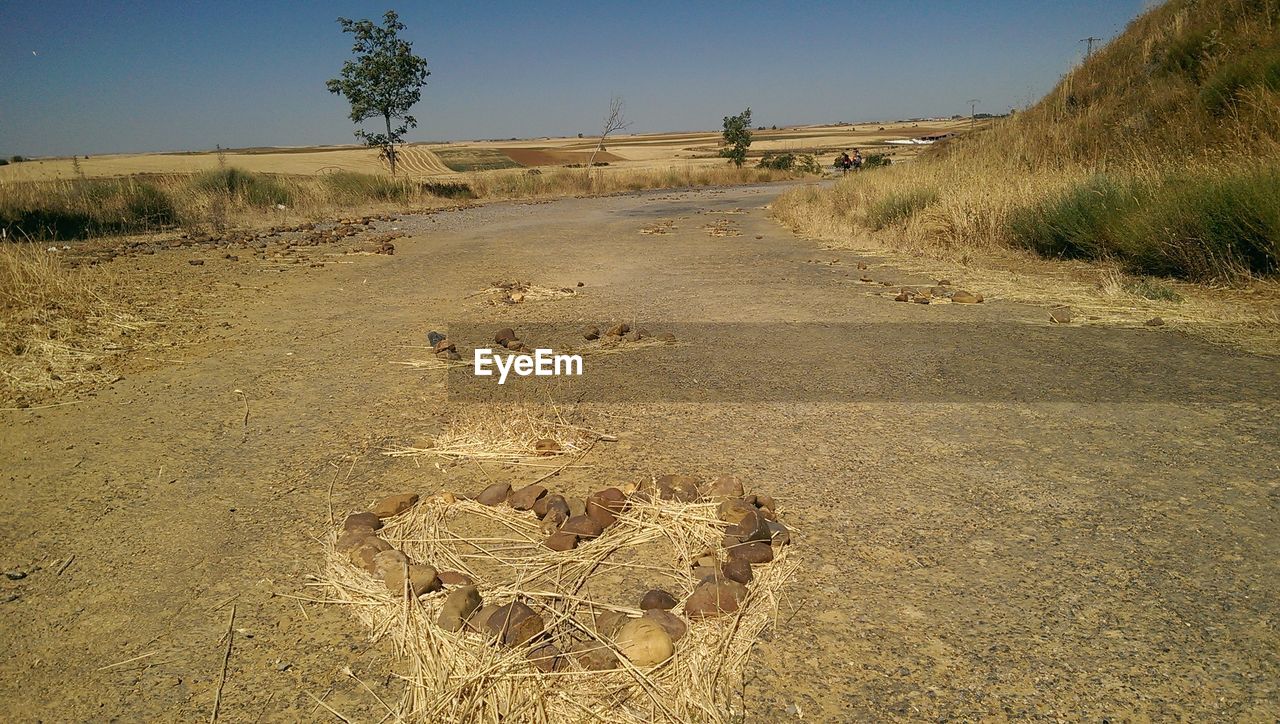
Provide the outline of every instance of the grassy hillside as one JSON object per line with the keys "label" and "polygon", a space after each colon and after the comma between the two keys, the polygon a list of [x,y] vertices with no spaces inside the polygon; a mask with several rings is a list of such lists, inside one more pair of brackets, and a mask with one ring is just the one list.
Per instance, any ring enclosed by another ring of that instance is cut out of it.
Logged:
{"label": "grassy hillside", "polygon": [[1003,245],[1028,248],[1049,256],[1117,260],[1127,271],[1213,281],[1280,272],[1280,89],[1280,0],[1173,0],[1137,18],[1123,34],[1070,73],[1034,107],[932,150],[915,163],[862,173],[823,191],[808,189],[791,194],[776,204],[779,217],[808,233],[837,235],[884,229],[908,243],[959,250]]}

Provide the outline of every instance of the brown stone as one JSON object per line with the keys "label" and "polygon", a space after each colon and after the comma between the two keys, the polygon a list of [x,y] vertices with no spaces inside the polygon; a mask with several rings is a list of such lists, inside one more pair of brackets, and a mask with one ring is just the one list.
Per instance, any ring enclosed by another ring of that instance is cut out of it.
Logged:
{"label": "brown stone", "polygon": [[1069,307],[1064,306],[1055,308],[1050,311],[1050,321],[1056,324],[1069,324],[1072,320],[1072,313]]}
{"label": "brown stone", "polygon": [[667,610],[674,608],[677,603],[676,599],[670,592],[660,589],[651,589],[644,594],[640,602],[640,609],[645,610],[656,608]]}
{"label": "brown stone", "polygon": [[687,624],[680,618],[669,611],[660,609],[650,609],[645,611],[643,618],[652,619],[659,624],[666,632],[673,643],[677,641],[687,633]]}
{"label": "brown stone", "polygon": [[551,493],[541,497],[535,502],[532,509],[536,516],[540,519],[544,518],[549,510],[554,509],[562,509],[567,515],[568,511],[568,505],[563,495],[556,493]]}
{"label": "brown stone", "polygon": [[[729,526],[725,532],[725,540],[738,542],[763,541],[769,541],[769,533],[766,520],[756,509],[752,508],[736,523]],[[726,548],[733,543],[726,542]]]}
{"label": "brown stone", "polygon": [[557,647],[550,643],[546,643],[532,649],[526,654],[526,658],[539,670],[545,673],[550,673],[556,671],[559,667],[561,653]]}
{"label": "brown stone", "polygon": [[365,529],[371,531],[379,530],[383,525],[379,517],[375,513],[369,512],[362,512],[349,515],[344,519],[343,527],[344,531],[349,531],[357,529]]}
{"label": "brown stone", "polygon": [[593,622],[593,629],[601,636],[607,638],[612,638],[617,631],[631,619],[626,614],[616,611],[606,611],[601,613],[595,614]]}
{"label": "brown stone", "polygon": [[433,348],[434,353],[439,354],[451,351],[456,351],[456,345],[446,338],[438,341]]}
{"label": "brown stone", "polygon": [[770,534],[770,540],[773,545],[783,546],[791,544],[791,537],[789,528],[782,523],[777,521],[769,521],[767,524]]}
{"label": "brown stone", "polygon": [[479,633],[490,634],[487,624],[492,615],[501,607],[496,604],[489,604],[474,610],[471,616],[465,618],[464,624],[469,630]]}
{"label": "brown stone", "polygon": [[731,556],[729,560],[721,568],[723,578],[743,584],[749,584],[753,579],[753,575],[750,562],[743,558]]}
{"label": "brown stone", "polygon": [[913,301],[919,304],[924,304],[926,305],[931,303],[931,298],[927,295],[918,295],[913,298]]}
{"label": "brown stone", "polygon": [[375,554],[373,562],[376,577],[385,579],[389,572],[398,570],[402,571],[403,567],[409,563],[409,559],[403,552],[393,549],[389,549]]}
{"label": "brown stone", "polygon": [[494,483],[489,486],[483,491],[475,497],[476,501],[484,505],[492,507],[502,504],[508,499],[511,491],[510,485],[506,483]]}
{"label": "brown stone", "polygon": [[583,498],[573,497],[575,498],[568,498],[566,502],[569,509],[569,516],[570,518],[586,514],[586,504]]}
{"label": "brown stone", "polygon": [[701,565],[692,568],[690,574],[692,579],[698,581],[703,581],[710,580],[717,581],[722,580],[724,576],[719,566],[709,566]]}
{"label": "brown stone", "polygon": [[951,286],[952,282],[948,279],[941,279],[937,281],[937,286]]}
{"label": "brown stone", "polygon": [[543,619],[527,605],[519,601],[513,602],[500,607],[490,615],[485,624],[489,632],[501,640],[506,646],[519,646],[543,632],[545,625]]}
{"label": "brown stone", "polygon": [[717,509],[717,518],[722,521],[731,525],[736,524],[748,515],[755,512],[756,508],[752,503],[747,500],[741,499],[729,499],[722,502]]}
{"label": "brown stone", "polygon": [[356,528],[346,531],[339,537],[334,548],[341,553],[349,553],[364,544],[365,540],[371,537],[376,537],[372,529],[364,528]]}
{"label": "brown stone", "polygon": [[894,297],[894,300],[898,302],[907,302],[911,301],[912,295],[909,291],[903,291]]}
{"label": "brown stone", "polygon": [[700,496],[698,479],[692,476],[675,474],[661,476],[647,486],[642,485],[642,490],[648,489],[656,493],[659,498],[681,502],[695,502]]}
{"label": "brown stone", "polygon": [[607,333],[608,336],[620,337],[630,332],[630,325],[624,322],[616,325],[609,329]]}
{"label": "brown stone", "polygon": [[663,333],[658,336],[659,339],[669,344],[676,342],[676,337],[672,332],[668,331]]}
{"label": "brown stone", "polygon": [[350,558],[353,564],[371,573],[376,571],[374,560],[376,555],[384,551],[390,550],[391,546],[385,541],[375,536],[367,536],[360,545],[351,549]]}
{"label": "brown stone", "polygon": [[760,541],[753,541],[736,545],[729,549],[730,560],[737,559],[745,560],[752,564],[761,564],[771,562],[773,558],[772,546],[768,542]]}
{"label": "brown stone", "polygon": [[609,487],[593,494],[590,498],[595,498],[598,504],[606,508],[615,515],[621,514],[625,510],[627,502],[627,497],[621,490],[616,487]]}
{"label": "brown stone", "polygon": [[543,523],[549,523],[558,528],[571,517],[568,504],[562,498],[548,505],[545,513],[542,517]]}
{"label": "brown stone", "polygon": [[599,536],[603,531],[603,526],[597,521],[585,515],[580,515],[569,518],[561,528],[561,532],[570,533],[582,538],[594,538]]}
{"label": "brown stone", "polygon": [[714,499],[721,498],[741,498],[744,494],[744,489],[740,479],[736,476],[732,475],[723,475],[715,480],[707,486],[706,493],[706,497]]}
{"label": "brown stone", "polygon": [[641,340],[641,334],[637,331],[632,331],[623,337],[626,341],[633,342],[637,342]]}
{"label": "brown stone", "polygon": [[578,536],[574,534],[562,531],[558,531],[547,538],[542,544],[554,551],[562,552],[570,550],[576,547],[578,540]]}
{"label": "brown stone", "polygon": [[547,489],[543,486],[536,484],[530,484],[512,493],[508,502],[511,506],[517,510],[525,511],[533,509],[538,500],[547,495]]}
{"label": "brown stone", "polygon": [[511,351],[518,352],[522,351],[527,347],[520,339],[509,339],[504,344],[505,348]]}
{"label": "brown stone", "polygon": [[755,494],[747,498],[747,501],[758,508],[773,511],[776,505],[775,501],[771,496],[763,494]]}
{"label": "brown stone", "polygon": [[603,529],[607,528],[617,522],[617,517],[606,508],[595,501],[593,497],[589,497],[586,502],[587,504],[587,517],[596,522]]}
{"label": "brown stone", "polygon": [[612,669],[617,666],[617,656],[613,649],[603,642],[597,641],[576,642],[571,650],[571,654],[581,667],[587,670],[599,671]]}
{"label": "brown stone", "polygon": [[406,511],[419,501],[419,496],[415,493],[404,493],[386,497],[380,500],[371,507],[370,511],[380,519],[392,517]]}
{"label": "brown stone", "polygon": [[515,332],[510,328],[503,328],[495,332],[494,339],[495,344],[502,346],[505,346],[506,342],[510,340],[517,339]]}
{"label": "brown stone", "polygon": [[562,452],[562,448],[558,441],[550,438],[544,438],[536,441],[534,447],[535,451],[538,455],[545,456],[555,455]]}
{"label": "brown stone", "polygon": [[439,571],[438,576],[442,584],[453,586],[470,586],[474,584],[473,579],[468,575],[464,573],[453,571]]}
{"label": "brown stone", "polygon": [[953,293],[950,300],[955,303],[968,304],[975,304],[980,302],[978,296],[970,292],[964,290],[960,290]]}
{"label": "brown stone", "polygon": [[683,605],[685,616],[692,620],[699,620],[737,611],[740,603],[747,595],[747,588],[739,582],[724,580],[718,582],[714,581],[705,581],[696,588]]}
{"label": "brown stone", "polygon": [[1165,321],[1160,317],[1154,317],[1144,322],[1145,326],[1152,327],[1157,327],[1165,325]]}
{"label": "brown stone", "polygon": [[655,620],[639,617],[628,622],[619,630],[614,641],[622,653],[634,666],[645,667],[657,665],[669,659],[674,652],[672,640],[664,628]]}
{"label": "brown stone", "polygon": [[587,340],[597,340],[600,335],[600,330],[598,326],[594,325],[590,325],[583,330],[583,337]]}
{"label": "brown stone", "polygon": [[[409,576],[409,585],[414,598],[441,589],[441,584],[436,569],[430,565],[422,564],[410,564],[408,568]],[[405,584],[403,567],[394,567],[384,572],[383,579],[389,591],[397,595],[403,595]]]}

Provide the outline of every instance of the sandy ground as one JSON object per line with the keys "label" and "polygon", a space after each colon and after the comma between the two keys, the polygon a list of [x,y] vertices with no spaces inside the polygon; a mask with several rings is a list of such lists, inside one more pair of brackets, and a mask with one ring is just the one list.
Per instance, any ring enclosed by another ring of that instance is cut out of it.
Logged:
{"label": "sandy ground", "polygon": [[[570,335],[584,323],[629,318],[676,331],[683,344],[601,360],[580,410],[620,437],[555,483],[566,490],[672,472],[734,473],[779,499],[781,516],[796,527],[801,574],[791,585],[775,631],[759,644],[743,694],[750,721],[998,720],[1019,719],[1275,721],[1280,712],[1278,608],[1280,361],[1249,356],[1161,330],[1050,328],[1042,310],[994,300],[974,306],[901,304],[866,293],[875,282],[922,282],[868,257],[814,264],[832,254],[778,227],[763,208],[780,189],[760,187],[490,206],[402,219],[396,254],[282,271],[250,262],[215,264],[212,252],[179,249],[126,262],[182,268],[191,255],[211,260],[188,270],[193,282],[220,291],[201,311],[212,334],[203,343],[129,372],[121,381],[73,406],[3,413],[4,516],[0,718],[11,721],[208,720],[226,650],[221,639],[235,605],[236,632],[221,704],[224,722],[324,720],[312,694],[355,721],[378,721],[385,711],[343,668],[387,699],[398,696],[394,655],[337,609],[295,601],[316,571],[331,504],[339,515],[392,491],[475,490],[489,476],[518,482],[530,474],[520,469],[419,466],[379,455],[380,445],[416,442],[437,432],[462,404],[439,372],[398,367],[431,328],[506,326]],[[503,277],[579,289],[574,298],[490,307],[471,295]],[[669,233],[639,233],[662,222]]]}
{"label": "sandy ground", "polygon": [[[753,151],[796,152],[874,146],[886,140],[968,129],[968,121],[924,121],[846,126],[812,126],[756,131]],[[478,141],[443,144],[414,144],[405,149],[408,155],[403,170],[410,175],[423,177],[456,176],[434,153],[441,149],[487,149],[510,152],[516,162],[526,166],[554,166],[583,161],[597,145],[597,137]],[[231,150],[224,153],[226,164],[254,172],[309,175],[339,170],[377,174],[387,171],[376,150],[359,147],[317,147],[311,148]],[[718,132],[619,135],[608,139],[608,153],[599,159],[627,168],[657,168],[701,158],[704,163],[722,163],[714,156],[721,139]],[[219,158],[212,152],[183,153],[107,154],[79,158],[80,173],[89,178],[160,173],[188,173],[219,168]],[[78,177],[72,158],[48,158],[0,166],[0,182],[70,179]],[[919,149],[897,147],[891,150],[900,157],[913,156]]]}

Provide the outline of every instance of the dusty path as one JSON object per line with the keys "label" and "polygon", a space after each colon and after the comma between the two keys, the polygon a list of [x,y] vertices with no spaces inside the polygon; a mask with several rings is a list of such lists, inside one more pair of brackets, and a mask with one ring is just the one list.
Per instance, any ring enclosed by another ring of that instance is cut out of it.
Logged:
{"label": "dusty path", "polygon": [[[310,693],[359,722],[383,718],[381,705],[341,670],[346,666],[384,697],[395,697],[392,655],[336,610],[294,601],[316,561],[330,503],[342,513],[389,491],[475,488],[476,469],[420,467],[379,457],[376,445],[430,435],[458,402],[448,400],[439,374],[392,366],[431,329],[458,320],[560,327],[632,317],[681,330],[682,347],[618,358],[608,399],[586,399],[622,437],[566,486],[670,472],[734,472],[781,499],[784,517],[798,528],[804,573],[795,581],[776,633],[761,644],[744,694],[751,720],[835,721],[938,718],[1169,718],[1274,720],[1280,713],[1280,557],[1280,365],[1162,332],[1049,328],[1041,310],[993,301],[979,306],[898,304],[872,295],[848,256],[835,265],[809,263],[836,256],[777,227],[762,209],[777,189],[750,188],[494,206],[411,220],[395,256],[291,273],[263,290],[241,289],[211,311],[227,337],[179,361],[136,374],[80,405],[3,415],[3,565],[27,576],[1,580],[0,717],[6,720],[208,720],[226,648],[221,639],[234,606],[236,633],[220,709],[224,721],[325,719]],[[502,277],[583,289],[573,299],[499,308],[466,297]],[[913,281],[870,260],[875,280]],[[674,220],[668,234],[641,235],[641,227]],[[704,226],[718,222],[741,236],[710,236]]]}

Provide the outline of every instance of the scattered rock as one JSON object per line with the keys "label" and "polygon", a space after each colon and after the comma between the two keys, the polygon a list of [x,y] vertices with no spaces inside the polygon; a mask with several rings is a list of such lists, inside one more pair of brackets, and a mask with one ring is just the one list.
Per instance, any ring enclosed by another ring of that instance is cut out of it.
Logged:
{"label": "scattered rock", "polygon": [[358,529],[363,529],[372,531],[380,529],[383,525],[379,516],[372,512],[362,512],[349,515],[344,519],[343,527],[344,531],[350,531]]}
{"label": "scattered rock", "polygon": [[723,580],[718,582],[714,581],[705,581],[696,588],[686,601],[684,605],[685,616],[692,620],[699,620],[737,611],[740,603],[747,595],[747,588],[738,582]]}
{"label": "scattered rock", "polygon": [[401,551],[393,549],[389,549],[378,553],[374,556],[374,566],[376,571],[375,575],[381,578],[385,578],[386,573],[389,571],[402,568],[409,563],[408,557]]}
{"label": "scattered rock", "polygon": [[862,270],[866,270],[868,269],[868,265],[864,262],[858,262],[856,266],[857,266],[857,269]]}
{"label": "scattered rock", "polygon": [[617,663],[616,655],[612,648],[602,642],[594,641],[576,642],[571,650],[571,654],[583,669],[596,671],[614,669]]}
{"label": "scattered rock", "polygon": [[728,527],[725,532],[724,542],[725,548],[741,543],[745,543],[753,541],[769,541],[769,532],[766,519],[761,515],[761,511],[757,510],[753,507],[736,523]]}
{"label": "scattered rock", "polygon": [[773,558],[772,546],[767,541],[756,541],[746,542],[729,548],[730,561],[735,558],[745,560],[752,564],[761,564],[771,562]]}
{"label": "scattered rock", "polygon": [[565,522],[561,529],[561,533],[570,533],[582,538],[594,538],[599,536],[603,531],[603,526],[597,521],[586,515],[578,515],[570,518]]}
{"label": "scattered rock", "polygon": [[676,339],[675,335],[671,332],[668,331],[661,334],[658,338],[664,342],[669,343],[674,343]]}
{"label": "scattered rock", "polygon": [[632,331],[624,336],[624,340],[631,342],[637,342],[641,340],[641,334],[637,331]]}
{"label": "scattered rock", "polygon": [[[421,564],[410,564],[408,568],[409,574],[409,584],[412,595],[416,598],[425,594],[441,589],[441,582],[435,568],[429,565]],[[394,594],[402,595],[405,587],[403,566],[398,566],[386,571],[383,575],[383,579],[389,591]]]}
{"label": "scattered rock", "polygon": [[651,589],[644,594],[640,602],[640,607],[642,610],[657,609],[669,610],[675,607],[677,603],[676,599],[670,592],[660,589]]}
{"label": "scattered rock", "polygon": [[894,297],[894,300],[898,302],[907,302],[911,301],[912,297],[912,293],[904,290]]}
{"label": "scattered rock", "polygon": [[651,483],[642,484],[640,490],[654,492],[662,499],[673,500],[680,502],[695,502],[700,496],[698,479],[692,476],[675,474],[661,476]]}
{"label": "scattered rock", "polygon": [[563,531],[559,531],[549,536],[542,544],[553,551],[562,552],[574,549],[578,541],[578,536],[574,534]]}
{"label": "scattered rock", "polygon": [[433,348],[434,354],[439,354],[451,352],[456,352],[456,345],[446,338],[440,340],[434,344]]}
{"label": "scattered rock", "polygon": [[551,438],[543,438],[535,442],[534,449],[537,454],[543,456],[548,456],[558,454],[562,452],[562,448],[558,441]]}
{"label": "scattered rock", "polygon": [[672,640],[664,628],[655,620],[644,618],[630,620],[618,632],[614,641],[623,654],[636,666],[653,666],[668,660],[674,652]]}
{"label": "scattered rock", "polygon": [[951,286],[952,282],[948,279],[940,279],[936,281],[938,286]]}
{"label": "scattered rock", "polygon": [[187,262],[193,266],[201,266],[205,263],[203,259],[191,259]]}
{"label": "scattered rock", "polygon": [[718,478],[709,485],[706,491],[706,497],[714,499],[717,498],[741,498],[744,494],[744,489],[739,477],[732,475],[725,475]]}
{"label": "scattered rock", "polygon": [[536,647],[530,650],[526,655],[527,658],[536,668],[545,673],[550,673],[555,671],[559,668],[560,652],[558,648],[552,644],[548,643]]}
{"label": "scattered rock", "polygon": [[598,635],[607,638],[612,638],[622,627],[633,619],[623,612],[617,611],[605,611],[593,615],[592,626]]}
{"label": "scattered rock", "polygon": [[732,498],[721,502],[717,509],[717,517],[718,519],[731,525],[735,525],[748,515],[755,512],[757,509],[754,504],[744,499],[738,498]]}
{"label": "scattered rock", "polygon": [[566,500],[569,510],[569,514],[571,518],[586,514],[586,504],[584,499],[575,497]]}
{"label": "scattered rock", "polygon": [[428,343],[433,347],[446,338],[447,336],[437,331],[431,330],[427,335]]}
{"label": "scattered rock", "polygon": [[1145,326],[1152,327],[1157,327],[1165,325],[1165,321],[1160,317],[1154,317],[1144,322]]}
{"label": "scattered rock", "polygon": [[555,498],[546,505],[545,511],[541,518],[544,522],[554,523],[557,527],[561,525],[571,517],[570,507],[563,497],[558,495],[546,496]]}
{"label": "scattered rock", "polygon": [[7,579],[15,581],[25,579],[28,575],[25,571],[19,570],[11,570],[4,572]]}
{"label": "scattered rock", "polygon": [[376,555],[384,551],[390,550],[391,546],[385,541],[375,536],[369,535],[358,545],[351,549],[350,558],[353,564],[371,573],[376,571],[374,560]]}
{"label": "scattered rock", "polygon": [[952,294],[951,299],[953,303],[968,304],[975,304],[981,302],[982,300],[980,296],[964,290],[959,290]]}
{"label": "scattered rock", "polygon": [[789,529],[780,522],[770,520],[767,524],[769,531],[772,545],[784,546],[791,544],[791,537]]}
{"label": "scattered rock", "polygon": [[576,284],[576,286],[580,288],[585,286],[584,282],[580,281],[579,280]]}
{"label": "scattered rock", "polygon": [[1065,306],[1057,307],[1050,311],[1050,319],[1052,323],[1059,324],[1066,324],[1071,322],[1072,318],[1072,314],[1070,308]]}
{"label": "scattered rock", "polygon": [[590,325],[583,330],[583,338],[590,341],[593,340],[597,340],[600,335],[599,327],[595,325]]}
{"label": "scattered rock", "polygon": [[452,591],[446,595],[437,621],[441,627],[449,631],[459,631],[467,624],[469,620],[482,605],[482,598],[476,586],[463,586]]}
{"label": "scattered rock", "polygon": [[475,497],[476,501],[484,505],[492,507],[502,504],[507,500],[511,492],[510,484],[504,483],[494,483],[489,486],[483,491]]}
{"label": "scattered rock", "polygon": [[920,294],[922,295],[915,295],[911,300],[919,304],[924,304],[926,305],[931,303],[931,298],[927,295]]}
{"label": "scattered rock", "polygon": [[667,610],[657,609],[650,609],[645,611],[644,618],[651,619],[660,625],[666,632],[673,643],[677,641],[687,633],[687,624],[679,617]]}
{"label": "scattered rock", "polygon": [[746,501],[760,509],[773,511],[775,507],[775,500],[770,496],[766,494],[756,494],[746,497]]}
{"label": "scattered rock", "polygon": [[607,336],[620,337],[630,332],[630,324],[623,322],[611,327],[607,332]]}
{"label": "scattered rock", "polygon": [[523,644],[544,631],[545,624],[542,618],[527,605],[519,601],[513,602],[500,607],[488,618],[485,626],[507,646],[516,646]]}
{"label": "scattered rock", "polygon": [[547,494],[547,489],[543,486],[536,484],[530,484],[512,493],[508,502],[514,509],[524,511],[533,509],[536,503]]}
{"label": "scattered rock", "polygon": [[753,579],[753,575],[750,562],[744,558],[731,555],[730,559],[723,565],[721,570],[723,578],[743,584],[749,584]]}
{"label": "scattered rock", "polygon": [[380,519],[396,516],[406,511],[418,502],[419,496],[415,493],[404,493],[386,497],[378,501],[369,511]]}
{"label": "scattered rock", "polygon": [[488,622],[501,606],[494,604],[487,604],[481,608],[470,618],[466,622],[467,627],[473,631],[483,634],[488,635],[492,634],[488,626]]}
{"label": "scattered rock", "polygon": [[470,586],[474,584],[473,579],[468,575],[464,573],[453,571],[441,571],[437,574],[442,584],[453,586]]}
{"label": "scattered rock", "polygon": [[517,339],[515,332],[510,328],[502,328],[497,331],[494,336],[494,343],[500,346],[505,346],[508,341]]}
{"label": "scattered rock", "polygon": [[340,535],[336,543],[335,548],[339,553],[348,553],[361,546],[369,537],[375,537],[373,529],[367,528],[353,528]]}

